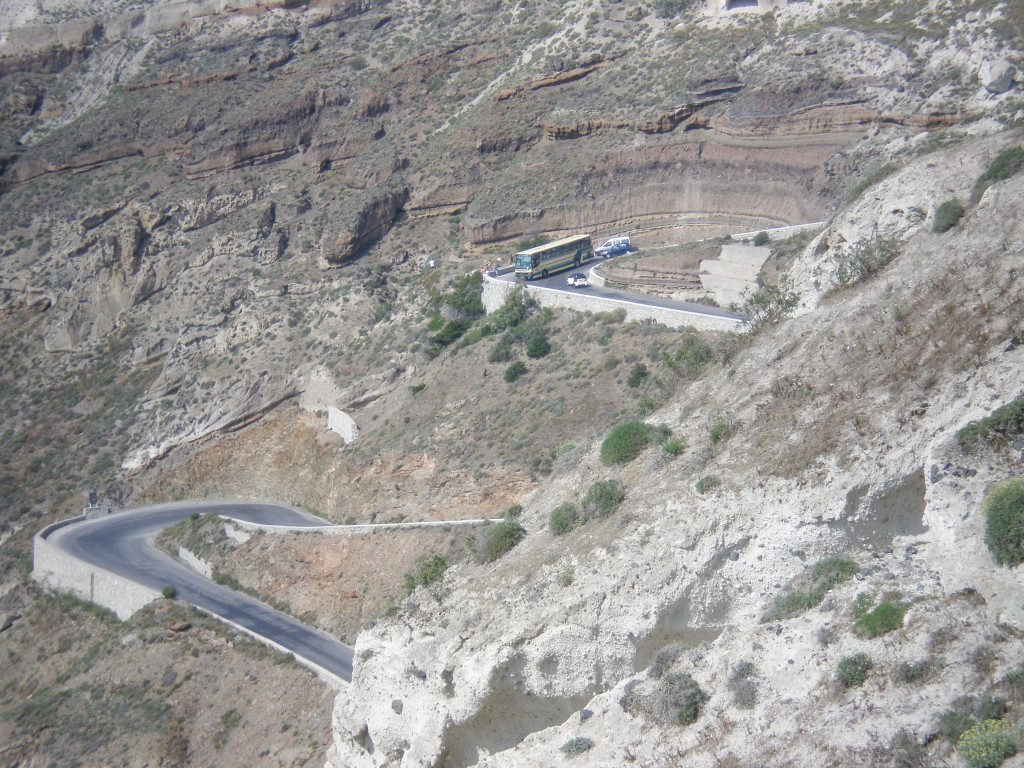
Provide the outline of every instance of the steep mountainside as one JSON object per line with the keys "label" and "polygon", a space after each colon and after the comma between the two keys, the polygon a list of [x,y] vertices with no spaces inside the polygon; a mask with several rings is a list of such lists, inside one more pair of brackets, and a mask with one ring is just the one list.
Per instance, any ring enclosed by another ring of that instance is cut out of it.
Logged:
{"label": "steep mountainside", "polygon": [[[957,428],[1020,396],[1021,177],[1001,178],[981,196],[972,185],[1001,151],[1021,145],[1024,6],[1014,1],[793,2],[763,14],[680,0],[635,4],[595,0],[440,3],[429,0],[0,1],[0,388],[5,406],[0,432],[1,597],[10,616],[46,611],[26,579],[31,533],[77,509],[88,487],[116,506],[187,496],[257,495],[302,505],[339,522],[498,517],[521,501],[526,540],[493,565],[476,562],[486,536],[378,543],[392,558],[381,576],[366,545],[328,553],[271,538],[224,552],[223,570],[347,637],[360,633],[357,681],[337,702],[333,765],[555,764],[569,735],[593,739],[592,763],[864,764],[902,728],[931,759],[954,759],[935,719],[962,692],[1005,698],[1019,723],[1020,691],[1001,681],[1020,654],[1020,569],[996,569],[980,543],[979,499],[993,482],[1020,470],[1010,443],[966,459],[951,440]],[[750,335],[701,335],[601,316],[523,306],[483,318],[476,270],[544,237],[629,232],[648,260],[620,265],[613,279],[668,294],[697,281],[698,239],[824,220],[823,232],[776,243],[763,280],[793,293],[793,318]],[[792,622],[756,623],[773,596],[821,557],[841,553],[855,560],[860,579]],[[618,480],[627,491],[621,512],[558,539],[546,531],[548,513],[598,480]],[[622,468],[601,464],[598,448],[612,426],[636,417],[670,428],[675,441]],[[640,674],[656,659],[673,681],[688,673],[711,697],[697,726],[665,725],[655,677]],[[846,631],[858,591],[910,604],[900,640],[864,641]],[[9,683],[22,700],[66,683],[95,657],[77,646],[38,676]],[[829,671],[861,642],[881,671],[866,688],[838,696]],[[440,549],[454,565],[440,585],[404,599],[396,577]],[[757,705],[738,714],[727,700],[730,669],[742,658],[756,669]],[[17,731],[20,761],[45,737],[67,744],[77,733],[54,715]],[[902,660],[929,658],[936,675],[911,695],[885,675]],[[351,444],[325,428],[327,408],[344,411],[360,433]],[[959,198],[965,215],[939,234],[940,204]],[[242,722],[239,761],[261,759]],[[166,764],[216,753],[175,747]],[[30,632],[0,637],[21,655]],[[150,684],[143,671],[123,683],[138,692]],[[308,760],[316,739],[281,762]],[[850,277],[868,258],[870,279]],[[316,589],[298,577],[310,562]],[[223,685],[243,685],[233,667]]]}

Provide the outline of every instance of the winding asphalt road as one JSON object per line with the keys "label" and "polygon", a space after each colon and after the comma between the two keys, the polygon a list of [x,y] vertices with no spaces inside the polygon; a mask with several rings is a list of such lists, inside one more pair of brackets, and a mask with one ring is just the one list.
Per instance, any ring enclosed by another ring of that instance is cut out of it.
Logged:
{"label": "winding asphalt road", "polygon": [[[745,320],[744,316],[723,308],[690,302],[675,301],[648,294],[593,285],[583,288],[575,288],[567,286],[566,280],[569,274],[577,272],[589,273],[590,269],[603,263],[602,259],[592,259],[579,267],[563,271],[547,277],[530,281],[529,285],[567,293],[582,293],[589,296],[611,299],[641,305],[665,308],[694,314],[725,318],[740,321]],[[515,272],[507,272],[496,279],[510,283],[515,283]]]}
{"label": "winding asphalt road", "polygon": [[256,523],[310,527],[329,525],[326,521],[295,509],[273,504],[249,502],[180,502],[115,513],[107,517],[74,523],[52,531],[46,539],[72,556],[158,591],[169,585],[176,587],[179,598],[275,643],[341,679],[351,682],[353,650],[332,637],[245,595],[212,582],[157,549],[153,542],[161,530],[186,518],[194,512],[211,512],[234,519]]}

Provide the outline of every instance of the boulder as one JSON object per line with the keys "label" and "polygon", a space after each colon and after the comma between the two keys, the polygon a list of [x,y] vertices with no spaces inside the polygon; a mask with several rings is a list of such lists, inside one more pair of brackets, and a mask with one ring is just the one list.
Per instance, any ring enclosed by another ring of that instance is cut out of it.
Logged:
{"label": "boulder", "polygon": [[990,93],[997,94],[1005,93],[1013,87],[1015,75],[1015,70],[1012,64],[1004,58],[992,60],[985,60],[982,64],[979,71],[979,81]]}

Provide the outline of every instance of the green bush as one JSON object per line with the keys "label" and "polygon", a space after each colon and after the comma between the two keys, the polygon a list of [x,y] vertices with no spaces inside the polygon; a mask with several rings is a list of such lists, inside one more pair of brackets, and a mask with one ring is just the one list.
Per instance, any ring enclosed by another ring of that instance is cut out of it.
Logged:
{"label": "green bush", "polygon": [[715,444],[728,438],[734,433],[736,428],[734,423],[728,420],[722,419],[718,419],[711,427],[709,431],[709,435],[711,442]]}
{"label": "green bush", "polygon": [[957,750],[969,768],[997,768],[1007,758],[1016,754],[1020,732],[1008,722],[1001,720],[986,720],[964,732],[957,743]]}
{"label": "green bush", "polygon": [[612,514],[625,498],[624,486],[620,482],[612,480],[598,481],[591,485],[581,502],[584,518],[605,518]]}
{"label": "green bush", "polygon": [[749,709],[754,707],[757,700],[758,686],[756,676],[756,669],[753,663],[748,661],[740,661],[733,669],[730,675],[727,686],[732,694],[733,702],[738,708]]}
{"label": "green bush", "polygon": [[513,358],[512,339],[507,333],[499,339],[491,349],[488,355],[488,361],[492,363],[507,362]]}
{"label": "green bush", "polygon": [[662,679],[663,705],[676,711],[676,721],[681,725],[689,725],[698,721],[703,705],[711,698],[699,686],[692,676],[686,673],[669,674]]}
{"label": "green bush", "polygon": [[648,395],[644,395],[636,402],[636,411],[641,417],[649,415],[657,410],[658,404],[653,398]]}
{"label": "green bush", "polygon": [[435,553],[418,558],[415,571],[404,574],[404,588],[407,594],[411,594],[417,586],[434,584],[440,581],[448,567],[448,561],[444,556]]}
{"label": "green bush", "polygon": [[977,179],[972,194],[972,202],[978,202],[989,187],[996,182],[1005,180],[1013,176],[1024,168],[1024,147],[1016,146],[1003,151],[992,161],[984,173]]}
{"label": "green bush", "polygon": [[168,585],[163,588],[161,593],[164,598],[169,599],[175,599],[177,595],[177,590],[174,586]]}
{"label": "green bush", "polygon": [[856,597],[852,609],[852,613],[855,619],[860,619],[871,610],[874,600],[874,595],[870,592],[860,592]]}
{"label": "green bush", "polygon": [[715,475],[710,475],[700,478],[695,485],[695,490],[702,495],[713,490],[721,485],[721,480]]}
{"label": "green bush", "polygon": [[967,697],[961,697],[956,700],[952,709],[946,711],[940,718],[943,736],[952,744],[956,744],[963,734],[978,723],[975,714],[975,707],[973,701]]}
{"label": "green bush", "polygon": [[859,687],[865,683],[873,664],[869,656],[863,653],[859,653],[843,658],[839,663],[836,673],[836,680],[845,688]]}
{"label": "green bush", "polygon": [[496,332],[502,331],[514,328],[521,324],[526,317],[529,311],[535,304],[522,286],[517,286],[508,295],[504,304],[489,317],[489,323]]}
{"label": "green bush", "polygon": [[483,537],[483,546],[479,556],[482,562],[489,563],[496,560],[518,545],[526,535],[526,530],[514,520],[504,520],[486,528]]}
{"label": "green bush", "polygon": [[666,366],[683,379],[689,380],[697,378],[716,357],[714,348],[700,337],[697,332],[692,329],[686,329],[681,332],[683,336],[674,351],[663,353],[662,358]]}
{"label": "green bush", "polygon": [[982,506],[986,521],[985,542],[998,564],[1014,567],[1024,561],[1024,476],[1018,476],[1000,483],[993,488],[984,499]]}
{"label": "green bush", "polygon": [[454,319],[445,324],[441,330],[436,334],[430,337],[430,341],[435,347],[439,348],[447,346],[457,340],[467,331],[473,322],[466,319]]}
{"label": "green bush", "polygon": [[530,328],[528,332],[525,336],[526,350],[527,356],[531,358],[539,358],[547,355],[551,348],[546,331],[542,326],[535,326]]}
{"label": "green bush", "polygon": [[595,745],[591,739],[584,737],[574,737],[560,747],[560,751],[571,757],[586,752]]}
{"label": "green bush", "polygon": [[832,258],[836,281],[841,286],[847,286],[861,281],[877,273],[899,255],[900,243],[896,237],[883,237],[875,235],[857,241],[846,248],[836,248]]}
{"label": "green bush", "polygon": [[656,15],[662,19],[671,19],[681,14],[693,5],[694,0],[654,0],[653,7]]}
{"label": "green bush", "polygon": [[523,506],[517,503],[510,506],[506,511],[504,517],[508,520],[515,520],[521,517],[524,510]]}
{"label": "green bush", "polygon": [[961,202],[957,199],[953,198],[945,201],[937,207],[933,227],[934,232],[939,233],[943,233],[956,226],[964,215],[966,210]]}
{"label": "green bush", "polygon": [[956,439],[962,451],[969,454],[982,444],[1000,445],[1011,439],[1024,434],[1024,397],[1014,400],[998,408],[988,416],[968,424],[956,433]]}
{"label": "green bush", "polygon": [[526,374],[528,369],[522,361],[516,361],[506,368],[504,375],[504,380],[510,383],[514,382]]}
{"label": "green bush", "polygon": [[669,439],[662,443],[662,449],[669,455],[674,457],[680,455],[685,448],[685,442],[680,439]]}
{"label": "green bush", "polygon": [[770,241],[770,237],[766,231],[762,231],[757,233],[753,239],[753,246],[763,246],[767,245]]}
{"label": "green bush", "polygon": [[652,426],[643,422],[631,421],[614,428],[602,444],[600,454],[602,462],[606,464],[625,464],[637,458],[649,444],[654,430]]}
{"label": "green bush", "polygon": [[1012,697],[1018,701],[1024,700],[1024,663],[1021,663],[1019,667],[1011,672],[1005,677],[1003,682],[1007,684],[1010,688],[1012,693]]}
{"label": "green bush", "polygon": [[554,508],[549,515],[549,528],[554,535],[563,535],[573,530],[579,523],[579,511],[577,507],[570,502],[566,502]]}
{"label": "green bush", "polygon": [[810,586],[806,591],[795,589],[776,598],[771,606],[762,618],[765,622],[791,618],[821,603],[828,592],[837,585],[852,578],[858,570],[857,563],[841,556],[833,556],[824,559],[815,564],[810,575]]}
{"label": "green bush", "polygon": [[646,365],[642,362],[638,362],[633,365],[627,378],[627,386],[631,388],[636,388],[649,376],[649,371]]}
{"label": "green bush", "polygon": [[679,658],[684,650],[680,646],[675,644],[671,644],[659,650],[656,655],[648,673],[652,679],[662,679]]}
{"label": "green bush", "polygon": [[449,305],[461,313],[473,318],[484,315],[484,308],[482,302],[482,274],[477,271],[474,271],[456,280],[451,290],[440,298],[443,303]]}
{"label": "green bush", "polygon": [[755,331],[779,322],[789,315],[799,306],[800,294],[794,290],[792,280],[787,276],[782,276],[777,286],[762,286],[755,291],[746,293],[741,304],[736,309],[745,315],[747,324]]}
{"label": "green bush", "polygon": [[918,662],[903,662],[897,667],[896,674],[897,679],[901,682],[909,684],[913,684],[920,683],[930,678],[933,673],[935,666],[934,662],[930,659],[926,659]]}
{"label": "green bush", "polygon": [[902,602],[887,601],[882,603],[856,620],[854,627],[856,632],[869,638],[876,638],[902,627],[904,617],[908,606]]}

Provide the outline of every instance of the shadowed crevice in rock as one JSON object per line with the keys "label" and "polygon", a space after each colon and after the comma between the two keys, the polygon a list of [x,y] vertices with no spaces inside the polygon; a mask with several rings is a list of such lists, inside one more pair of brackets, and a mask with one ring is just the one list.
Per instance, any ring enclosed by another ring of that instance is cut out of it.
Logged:
{"label": "shadowed crevice in rock", "polygon": [[449,728],[444,737],[443,755],[435,764],[441,768],[465,768],[478,764],[482,751],[492,754],[515,747],[530,734],[558,725],[578,711],[600,691],[598,687],[575,697],[541,697],[519,689],[506,678],[503,685],[493,691],[481,708],[469,721]]}
{"label": "shadowed crevice in rock", "polygon": [[889,486],[870,494],[867,485],[858,485],[848,491],[844,511],[843,518],[837,521],[825,521],[828,526],[843,534],[851,546],[867,549],[877,549],[890,544],[896,537],[921,535],[927,530],[924,520],[926,486],[923,467]]}

